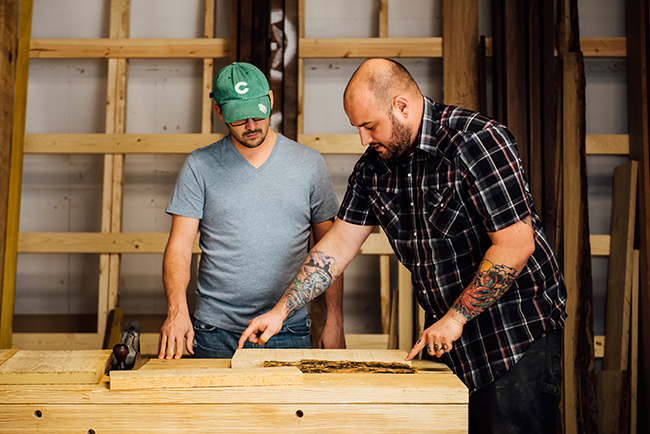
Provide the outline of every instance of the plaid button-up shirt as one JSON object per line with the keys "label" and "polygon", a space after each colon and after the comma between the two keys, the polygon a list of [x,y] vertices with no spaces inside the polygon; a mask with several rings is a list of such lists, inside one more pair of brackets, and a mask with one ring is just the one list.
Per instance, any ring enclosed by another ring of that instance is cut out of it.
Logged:
{"label": "plaid button-up shirt", "polygon": [[515,139],[505,126],[478,113],[437,103],[425,97],[424,111],[415,151],[410,155],[387,161],[382,160],[372,148],[368,149],[355,165],[338,217],[351,224],[382,226],[399,260],[412,272],[412,281],[420,306],[435,319],[444,315],[464,289],[470,284],[491,242],[488,233],[499,231],[527,217],[531,217],[535,235],[536,249],[515,282],[496,303],[465,325],[462,336],[442,358],[467,385],[471,393],[506,372],[521,358],[532,341],[546,331],[564,326],[566,290],[559,267],[533,206],[532,199],[516,148]]}

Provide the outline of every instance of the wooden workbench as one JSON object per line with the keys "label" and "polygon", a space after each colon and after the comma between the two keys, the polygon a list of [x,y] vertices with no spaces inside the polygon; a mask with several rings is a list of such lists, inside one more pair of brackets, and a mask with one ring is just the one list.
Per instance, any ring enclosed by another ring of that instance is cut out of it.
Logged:
{"label": "wooden workbench", "polygon": [[[118,434],[143,432],[260,433],[306,432],[311,433],[397,433],[402,432],[467,433],[468,389],[442,364],[414,360],[413,366],[418,368],[417,374],[381,374],[369,373],[303,374],[303,386],[229,387],[140,390],[109,390],[108,376],[98,384],[0,385],[0,432],[4,434],[33,432],[50,433]],[[200,361],[192,359],[165,361],[152,359],[140,369],[195,368]],[[230,367],[230,360],[220,360],[211,366]]]}

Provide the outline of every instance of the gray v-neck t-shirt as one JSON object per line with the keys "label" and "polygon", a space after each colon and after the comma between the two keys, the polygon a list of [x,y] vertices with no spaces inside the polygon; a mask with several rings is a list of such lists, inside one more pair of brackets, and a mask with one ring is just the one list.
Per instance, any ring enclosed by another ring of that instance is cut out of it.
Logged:
{"label": "gray v-neck t-shirt", "polygon": [[[201,219],[199,224],[201,256],[199,270],[195,317],[208,324],[237,333],[243,332],[251,319],[270,310],[284,293],[306,257],[311,224],[334,218],[338,210],[338,204],[329,172],[323,159],[317,151],[278,134],[274,147],[269,157],[259,168],[255,168],[236,150],[229,136],[213,144],[192,152],[183,165],[171,194],[166,213]],[[286,325],[304,322],[307,312],[305,307],[288,319]]]}

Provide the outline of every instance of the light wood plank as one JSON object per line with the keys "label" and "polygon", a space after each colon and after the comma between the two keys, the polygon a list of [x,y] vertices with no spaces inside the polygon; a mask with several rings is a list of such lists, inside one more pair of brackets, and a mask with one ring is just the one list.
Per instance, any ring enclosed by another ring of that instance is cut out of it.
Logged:
{"label": "light wood plank", "polygon": [[604,356],[605,340],[605,336],[603,335],[596,335],[598,336],[594,336],[594,357],[597,358],[601,358]]}
{"label": "light wood plank", "polygon": [[112,134],[27,134],[25,138],[25,153],[32,153],[49,154],[72,153],[103,154],[184,154],[213,143],[223,138],[224,134]]}
{"label": "light wood plank", "polygon": [[582,37],[580,40],[580,49],[585,57],[605,57],[609,58],[616,57],[627,57],[626,38],[624,37]]}
{"label": "light wood plank", "polygon": [[[112,233],[108,232],[98,233],[21,233],[19,240],[19,252],[24,253],[152,253],[163,253],[169,234],[165,233]],[[198,234],[192,252],[200,253],[198,246]]]}
{"label": "light wood plank", "polygon": [[357,58],[380,57],[391,57],[395,58],[406,57],[442,57],[442,38],[438,37],[431,38],[300,38],[299,43],[299,57],[304,58]]}
{"label": "light wood plank", "polygon": [[361,145],[359,134],[300,134],[298,138],[299,142],[318,150],[322,154],[356,154],[361,155],[367,148]]}
{"label": "light wood plank", "polygon": [[19,348],[25,350],[63,350],[67,349],[84,350],[89,350],[101,348],[104,338],[104,334],[92,333],[14,333],[13,343],[15,348]]}
{"label": "light wood plank", "polygon": [[399,287],[398,300],[398,321],[399,325],[398,330],[398,343],[399,349],[409,352],[412,348],[413,344],[413,291],[411,279],[411,273],[400,262],[398,274]]}
{"label": "light wood plank", "polygon": [[388,349],[388,334],[346,334],[345,336],[347,349]]}
{"label": "light wood plank", "polygon": [[390,294],[391,290],[390,285],[390,255],[380,255],[379,259],[380,279],[380,303],[381,315],[382,333],[386,334],[387,338],[390,328]]}
{"label": "light wood plank", "polygon": [[[206,39],[74,39],[34,38],[31,43],[29,56],[33,58],[225,58],[230,56],[231,47],[228,39],[216,38]],[[389,57],[442,57],[442,37],[427,38],[301,38],[299,44],[299,54],[301,58]],[[581,38],[581,48],[585,57],[626,57],[626,38]],[[491,39],[489,39],[487,55],[491,55]]]}
{"label": "light wood plank", "polygon": [[[24,232],[19,235],[18,246],[18,251],[22,253],[150,253],[163,253],[169,234],[165,233],[111,233],[107,232],[69,233],[54,233],[40,232],[28,233]],[[359,254],[392,254],[393,250],[384,234],[371,234],[361,248]],[[200,253],[198,234],[194,244],[193,253]]]}
{"label": "light wood plank", "polygon": [[303,384],[302,373],[297,367],[281,367],[265,368],[206,368],[184,369],[150,370],[110,371],[110,390],[119,390],[158,389],[181,388],[210,387],[249,387],[272,386],[294,386]]}
{"label": "light wood plank", "polygon": [[594,256],[605,256],[609,255],[610,245],[610,235],[590,235],[591,254]]}
{"label": "light wood plank", "polygon": [[136,393],[125,391],[110,391],[108,383],[81,385],[72,387],[63,385],[38,385],[28,388],[17,385],[0,386],[0,406],[8,402],[12,406],[45,402],[49,405],[71,404],[76,405],[109,404],[113,403],[137,405],[146,404],[238,404],[241,410],[242,403],[260,403],[294,404],[298,403],[343,404],[442,404],[446,405],[467,404],[468,400],[467,387],[441,363],[413,361],[413,365],[417,366],[419,373],[406,375],[349,373],[345,374],[303,374],[303,387],[233,388],[206,388],[163,390],[149,390]]}
{"label": "light wood plank", "polygon": [[629,136],[625,134],[607,135],[586,134],[586,151],[587,155],[629,155]]}
{"label": "light wood plank", "polygon": [[17,349],[0,349],[0,365],[1,365],[16,354],[19,350]]}
{"label": "light wood plank", "polygon": [[[191,403],[175,406],[165,406],[146,404],[132,406],[113,403],[101,405],[59,405],[55,406],[29,405],[12,405],[1,413],[4,434],[35,432],[79,433],[79,426],[93,426],[92,431],[104,434],[143,433],[174,433],[185,432],[245,434],[254,432],[263,433],[281,433],[300,432],[326,434],[395,433],[404,432],[404,427],[408,427],[409,432],[418,432],[454,434],[467,433],[467,407],[462,405],[428,405],[378,404],[356,405],[328,405],[295,403],[283,404],[258,402],[241,404]],[[45,417],[38,419],[33,416],[38,409]],[[435,425],[430,417],[422,417],[429,414],[435,415]]]}
{"label": "light wood plank", "polygon": [[[33,134],[26,134],[25,139],[25,153],[38,154],[78,153],[99,154],[110,153],[135,154],[178,154],[189,153],[194,150],[211,144],[223,138],[224,134],[190,134]],[[300,134],[298,141],[317,150],[323,154],[344,154],[361,155],[367,148],[361,145],[358,134]],[[625,144],[627,136],[622,135],[604,136],[589,136],[591,149],[589,154],[625,154],[627,148]]]}
{"label": "light wood plank", "polygon": [[20,350],[0,366],[0,384],[98,384],[112,360],[112,350],[60,351],[42,351]]}
{"label": "light wood plank", "polygon": [[277,361],[286,362],[299,361],[304,359],[330,361],[346,361],[400,363],[410,366],[411,362],[404,360],[407,355],[405,351],[399,350],[377,349],[260,349],[237,349],[233,357],[231,363],[232,368],[244,368],[263,367],[264,361]]}
{"label": "light wood plank", "polygon": [[204,38],[191,39],[187,38],[170,39],[164,38],[148,39],[113,38],[83,39],[36,38],[31,40],[30,57],[35,58],[202,58],[224,58],[230,55],[230,44],[229,39],[217,38],[208,39]]}

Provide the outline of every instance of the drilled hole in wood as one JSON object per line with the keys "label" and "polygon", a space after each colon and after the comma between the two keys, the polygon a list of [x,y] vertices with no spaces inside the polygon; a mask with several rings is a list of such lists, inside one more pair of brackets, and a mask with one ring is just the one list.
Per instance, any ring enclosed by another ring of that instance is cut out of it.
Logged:
{"label": "drilled hole in wood", "polygon": [[89,429],[88,432],[88,434],[96,434],[94,430],[93,429]]}
{"label": "drilled hole in wood", "polygon": [[297,418],[302,418],[304,414],[302,410],[297,410],[295,414]]}
{"label": "drilled hole in wood", "polygon": [[38,418],[42,417],[42,412],[40,410],[36,410],[34,414],[34,416]]}

